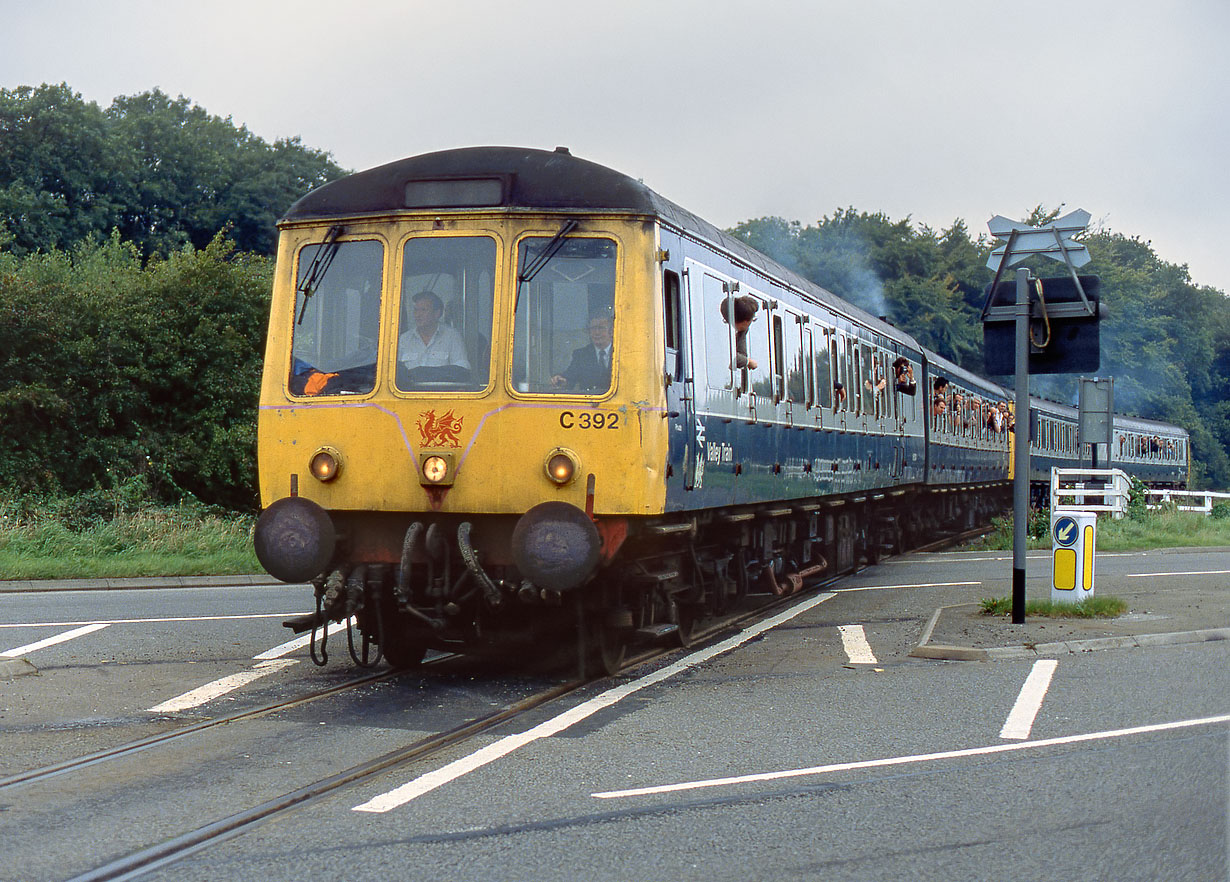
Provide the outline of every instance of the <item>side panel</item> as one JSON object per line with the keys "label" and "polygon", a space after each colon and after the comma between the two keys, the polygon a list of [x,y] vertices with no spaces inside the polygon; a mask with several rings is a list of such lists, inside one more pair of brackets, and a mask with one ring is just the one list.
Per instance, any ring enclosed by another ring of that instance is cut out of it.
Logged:
{"label": "side panel", "polygon": [[[672,463],[677,455],[684,480],[668,482],[667,510],[683,511],[887,489],[924,479],[924,417],[917,396],[907,405],[888,383],[887,374],[901,344],[874,334],[770,281],[756,277],[695,242],[684,240],[682,278],[686,350],[678,421],[672,415]],[[723,318],[722,302],[731,295],[755,298],[759,308],[738,348],[733,330]],[[923,372],[920,352],[908,356],[918,377]],[[736,350],[751,359],[745,370],[736,367]],[[836,382],[855,393],[840,397],[833,391]]]}

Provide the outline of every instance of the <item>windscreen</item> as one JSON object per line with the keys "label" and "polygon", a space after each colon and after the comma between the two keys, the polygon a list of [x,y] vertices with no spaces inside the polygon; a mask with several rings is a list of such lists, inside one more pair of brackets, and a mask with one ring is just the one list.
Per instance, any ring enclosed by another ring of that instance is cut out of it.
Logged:
{"label": "windscreen", "polygon": [[310,244],[301,249],[299,257],[289,389],[294,395],[359,394],[371,392],[375,383],[382,281],[383,247],[378,241],[347,241]]}
{"label": "windscreen", "polygon": [[531,237],[519,243],[512,376],[514,387],[521,392],[598,395],[609,391],[612,382],[613,342],[616,333],[614,315],[616,244],[609,239]]}

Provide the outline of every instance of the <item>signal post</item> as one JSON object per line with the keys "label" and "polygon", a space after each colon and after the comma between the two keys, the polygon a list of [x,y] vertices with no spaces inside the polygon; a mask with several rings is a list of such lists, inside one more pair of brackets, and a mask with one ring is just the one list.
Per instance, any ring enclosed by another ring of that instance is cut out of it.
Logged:
{"label": "signal post", "polygon": [[[1015,375],[1014,524],[1012,622],[1019,625],[1025,621],[1027,523],[1029,502],[1029,373],[1063,373],[1097,370],[1100,363],[1098,280],[1096,276],[1078,277],[1074,269],[1089,262],[1088,248],[1070,238],[1084,230],[1091,218],[1088,212],[1077,210],[1038,229],[997,216],[987,223],[992,235],[1006,241],[993,251],[986,266],[997,271],[983,308],[985,369],[989,373]],[[1070,277],[1035,280],[1028,269],[1018,267],[1014,284],[1000,281],[1005,269],[1034,254],[1066,263]],[[1031,326],[1039,323],[1044,330],[1041,340],[1035,339]],[[1014,352],[1010,363],[1007,350]]]}

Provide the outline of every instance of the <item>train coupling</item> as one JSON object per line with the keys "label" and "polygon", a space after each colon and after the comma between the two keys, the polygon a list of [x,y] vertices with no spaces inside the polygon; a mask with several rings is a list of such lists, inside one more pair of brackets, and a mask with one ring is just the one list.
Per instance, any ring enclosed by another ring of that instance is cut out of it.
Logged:
{"label": "train coupling", "polygon": [[314,612],[282,621],[282,626],[289,629],[295,634],[300,634],[318,627],[324,624],[327,619],[323,612]]}

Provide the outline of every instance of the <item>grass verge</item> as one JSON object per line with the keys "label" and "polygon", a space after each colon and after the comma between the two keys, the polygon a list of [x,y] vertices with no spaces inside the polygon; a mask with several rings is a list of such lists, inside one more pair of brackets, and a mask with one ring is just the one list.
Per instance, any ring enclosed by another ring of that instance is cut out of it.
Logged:
{"label": "grass verge", "polygon": [[196,505],[171,507],[146,507],[132,512],[118,511],[107,517],[79,521],[49,510],[0,510],[0,579],[12,580],[242,574],[263,572],[254,554],[251,537],[254,517],[213,512]]}
{"label": "grass verge", "polygon": [[[1230,546],[1230,519],[1168,509],[1149,512],[1137,518],[1114,519],[1107,516],[1098,517],[1096,547],[1097,551],[1122,551],[1177,547],[1205,547]],[[992,519],[993,531],[983,538],[965,546],[966,550],[1007,550],[1013,547],[1013,518],[1008,516]],[[1049,511],[1031,512],[1027,532],[1029,549],[1051,549]]]}
{"label": "grass verge", "polygon": [[[1128,608],[1128,603],[1123,599],[1111,596],[1099,596],[1095,595],[1075,604],[1054,603],[1050,600],[1027,600],[1025,608],[1025,616],[1057,618],[1112,618],[1123,614]],[[1011,614],[1012,602],[1010,598],[985,598],[980,603],[982,614],[990,616],[1006,616]]]}

